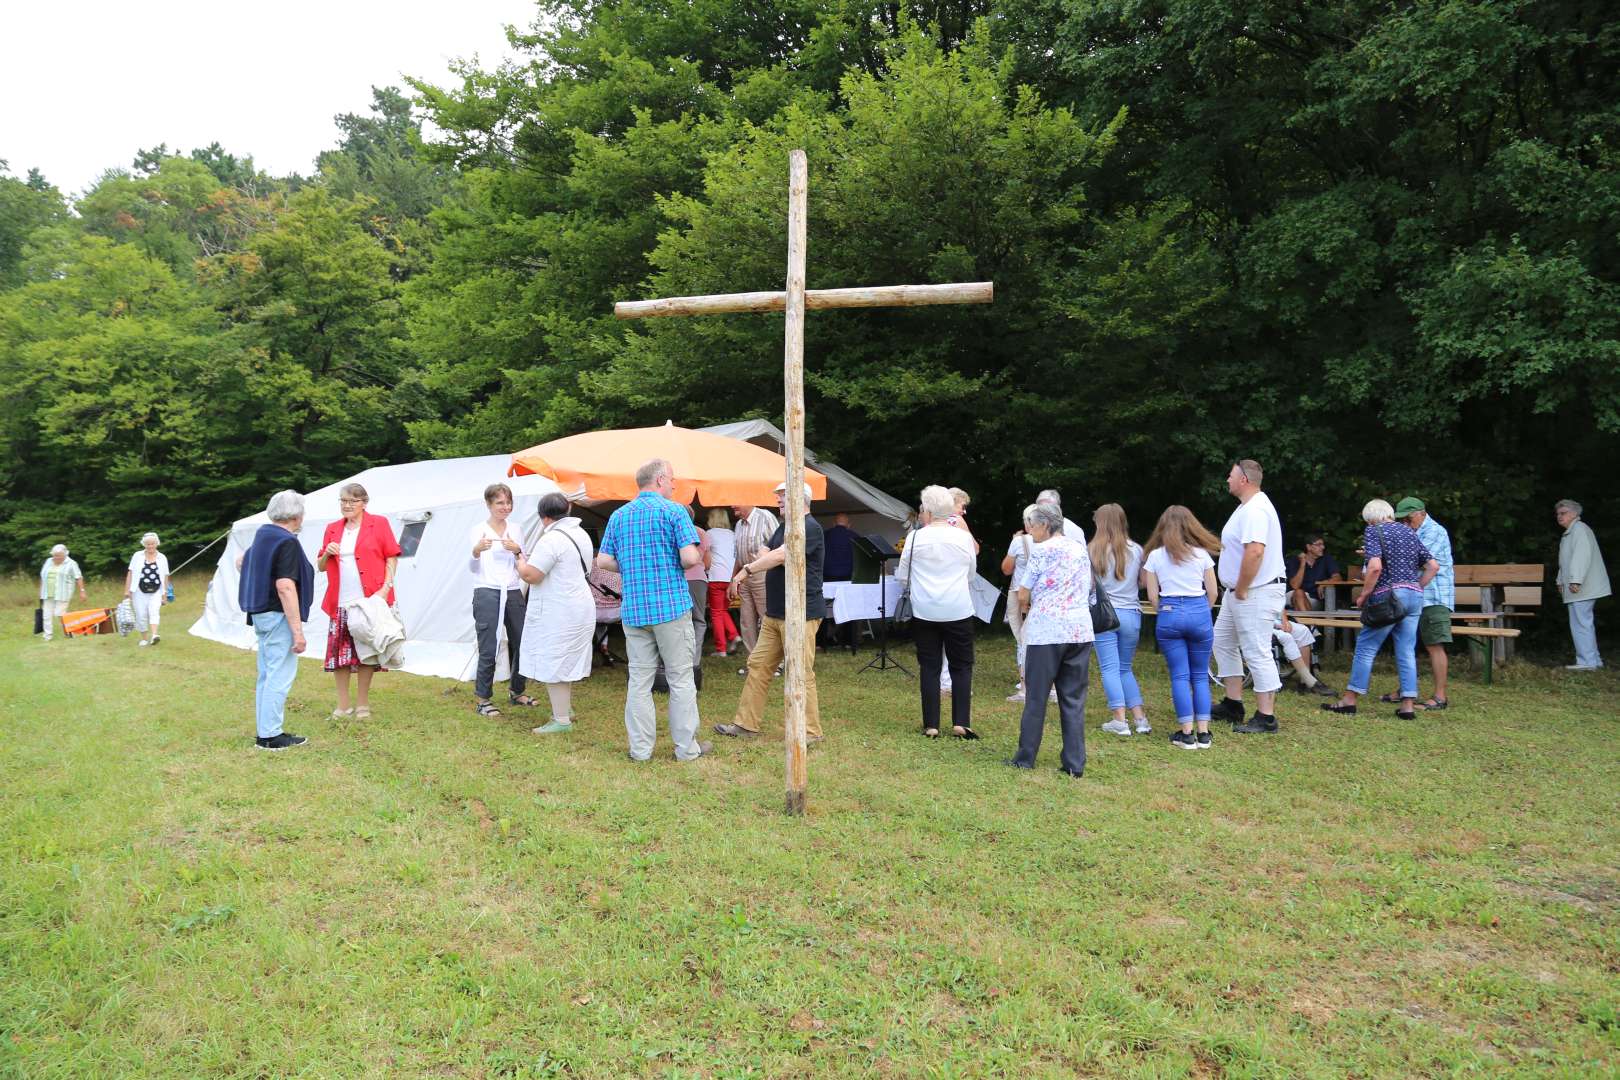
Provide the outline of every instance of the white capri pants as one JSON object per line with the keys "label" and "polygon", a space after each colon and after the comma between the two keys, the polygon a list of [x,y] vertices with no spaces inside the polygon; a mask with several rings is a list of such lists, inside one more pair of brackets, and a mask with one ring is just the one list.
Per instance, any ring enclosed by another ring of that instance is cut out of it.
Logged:
{"label": "white capri pants", "polygon": [[1258,693],[1274,692],[1280,688],[1281,680],[1271,648],[1272,631],[1284,607],[1286,592],[1285,582],[1249,588],[1247,600],[1239,600],[1232,589],[1223,593],[1221,608],[1214,629],[1213,649],[1220,678],[1240,677],[1246,664],[1252,676],[1254,690]]}
{"label": "white capri pants", "polygon": [[1310,629],[1295,622],[1290,624],[1290,628],[1285,630],[1280,627],[1273,627],[1273,637],[1281,644],[1286,659],[1292,662],[1301,658],[1303,649],[1313,647],[1315,642],[1314,634]]}
{"label": "white capri pants", "polygon": [[144,593],[136,589],[130,594],[134,611],[137,630],[144,630],[149,627],[156,628],[161,620],[161,611],[165,593],[161,590],[154,593]]}

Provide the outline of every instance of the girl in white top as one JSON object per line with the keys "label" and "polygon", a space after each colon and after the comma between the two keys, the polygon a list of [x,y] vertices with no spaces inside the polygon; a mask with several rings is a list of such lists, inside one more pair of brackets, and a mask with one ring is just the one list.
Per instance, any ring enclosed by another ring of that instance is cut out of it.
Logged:
{"label": "girl in white top", "polygon": [[1107,596],[1119,620],[1119,628],[1096,635],[1095,649],[1101,681],[1113,717],[1103,725],[1104,732],[1128,737],[1133,731],[1127,720],[1127,709],[1134,715],[1136,734],[1151,733],[1140,686],[1132,668],[1141,630],[1140,575],[1143,554],[1140,546],[1130,539],[1127,515],[1118,503],[1100,505],[1093,513],[1094,530],[1088,553],[1101,591]]}
{"label": "girl in white top", "polygon": [[142,549],[132,556],[126,575],[125,594],[134,606],[137,628],[143,627],[138,645],[145,646],[158,643],[162,607],[165,603],[170,580],[170,569],[166,557],[158,551],[159,537],[155,532],[148,532],[141,538]]}
{"label": "girl in white top", "polygon": [[1165,509],[1148,543],[1142,578],[1150,601],[1158,607],[1156,637],[1169,670],[1173,702],[1181,730],[1171,737],[1172,746],[1187,750],[1209,749],[1212,745],[1209,723],[1211,708],[1209,661],[1213,643],[1213,624],[1210,611],[1217,594],[1215,564],[1209,551],[1219,549],[1220,541],[1206,529],[1186,507],[1177,505]]}

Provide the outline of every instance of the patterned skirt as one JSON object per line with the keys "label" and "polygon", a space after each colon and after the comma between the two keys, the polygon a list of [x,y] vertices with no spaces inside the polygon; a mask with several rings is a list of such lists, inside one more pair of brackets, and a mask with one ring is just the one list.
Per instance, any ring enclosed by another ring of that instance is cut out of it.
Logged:
{"label": "patterned skirt", "polygon": [[[370,665],[363,665],[357,658],[356,648],[347,623],[347,608],[339,607],[336,617],[330,622],[324,667],[324,671],[334,671],[342,669],[359,670]],[[387,670],[377,666],[375,670]]]}

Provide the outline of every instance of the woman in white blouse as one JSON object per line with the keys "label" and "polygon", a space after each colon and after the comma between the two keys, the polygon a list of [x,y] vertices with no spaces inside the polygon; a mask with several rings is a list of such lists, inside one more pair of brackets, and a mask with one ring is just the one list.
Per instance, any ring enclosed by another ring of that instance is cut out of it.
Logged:
{"label": "woman in white blouse", "polygon": [[538,509],[543,529],[531,558],[521,551],[515,556],[518,576],[531,585],[518,667],[524,677],[544,683],[550,700],[552,721],[531,730],[538,735],[572,730],[571,699],[572,684],[589,676],[591,668],[591,642],[595,627],[595,604],[586,578],[595,552],[577,517],[569,516],[569,501],[560,493],[549,493],[541,498]]}
{"label": "woman in white blouse", "polygon": [[471,533],[471,569],[474,576],[473,611],[478,650],[475,679],[476,711],[487,718],[502,715],[491,700],[500,638],[504,629],[510,666],[509,699],[513,705],[533,706],[539,703],[525,692],[526,680],[520,671],[519,659],[527,599],[515,563],[523,551],[521,531],[508,521],[514,506],[512,491],[504,482],[488,485],[483,495],[490,514],[488,520],[476,526]]}
{"label": "woman in white blouse", "polygon": [[132,556],[126,573],[125,594],[131,601],[135,611],[137,627],[144,627],[138,645],[145,646],[158,643],[162,607],[165,603],[170,580],[170,571],[167,559],[159,550],[159,536],[154,532],[148,532],[141,538],[142,549]]}
{"label": "woman in white blouse", "polygon": [[918,661],[924,735],[931,738],[939,736],[940,710],[940,679],[942,667],[948,664],[952,686],[952,734],[959,738],[977,739],[971,725],[971,687],[974,661],[973,606],[970,584],[975,567],[975,544],[970,534],[950,522],[956,507],[948,489],[932,484],[920,492],[925,524],[910,536],[896,570],[896,578],[908,586],[912,613],[912,625]]}

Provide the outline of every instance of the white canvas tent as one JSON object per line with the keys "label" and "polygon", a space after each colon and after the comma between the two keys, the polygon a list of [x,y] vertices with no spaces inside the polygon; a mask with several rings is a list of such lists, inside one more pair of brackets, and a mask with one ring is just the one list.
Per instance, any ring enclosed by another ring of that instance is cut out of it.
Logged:
{"label": "white canvas tent", "polygon": [[[906,516],[912,508],[836,465],[822,461],[807,447],[806,463],[827,476],[828,494],[827,500],[811,505],[812,514],[821,520],[841,511],[851,514],[851,526],[861,534],[878,533],[893,542],[903,535]],[[785,434],[769,421],[755,419],[711,426],[700,430],[756,444],[779,454],[785,453]]]}
{"label": "white canvas tent", "polygon": [[[403,671],[467,680],[473,676],[474,628],[471,613],[470,532],[488,513],[481,494],[488,483],[506,482],[515,494],[513,519],[531,538],[538,533],[537,504],[541,495],[559,490],[553,481],[536,475],[507,477],[511,456],[503,454],[376,467],[306,494],[306,515],[298,538],[313,564],[326,525],[339,517],[338,491],[345,483],[358,482],[368,490],[368,511],[387,517],[406,554],[400,558],[396,580],[398,605],[408,636]],[[191,628],[191,634],[244,648],[255,648],[254,634],[237,604],[237,561],[267,518],[263,512],[235,522],[209,589],[202,617]],[[319,608],[326,589],[326,574],[317,573],[310,619],[306,627],[306,658],[324,659],[328,621]],[[504,650],[496,678],[507,678]]]}

